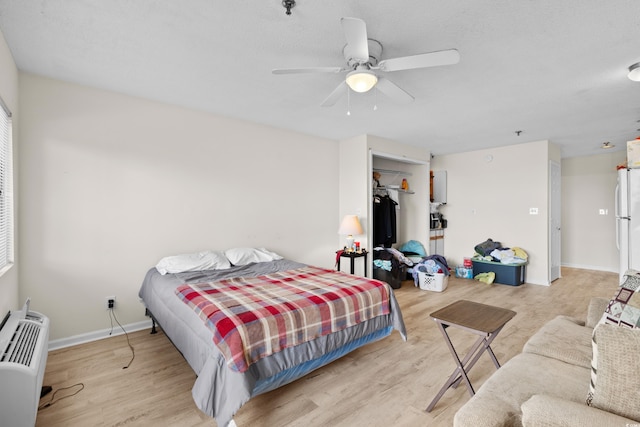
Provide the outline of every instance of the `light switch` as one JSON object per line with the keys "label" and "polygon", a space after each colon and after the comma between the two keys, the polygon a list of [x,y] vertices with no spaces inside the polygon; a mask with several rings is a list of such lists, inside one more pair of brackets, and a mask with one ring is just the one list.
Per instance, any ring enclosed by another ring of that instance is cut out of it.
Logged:
{"label": "light switch", "polygon": [[530,208],[529,210],[529,214],[532,215],[538,215],[538,208]]}

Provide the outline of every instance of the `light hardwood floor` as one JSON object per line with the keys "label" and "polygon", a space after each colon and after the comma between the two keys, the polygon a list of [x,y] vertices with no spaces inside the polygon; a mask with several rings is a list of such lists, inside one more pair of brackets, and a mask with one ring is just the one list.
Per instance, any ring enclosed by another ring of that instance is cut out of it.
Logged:
{"label": "light hardwood floor", "polygon": [[[442,293],[423,291],[406,282],[395,292],[401,307],[409,338],[405,343],[395,330],[391,336],[362,348],[284,387],[253,399],[242,407],[234,418],[238,426],[451,426],[454,414],[469,398],[466,386],[448,390],[430,414],[423,411],[454,369],[455,364],[430,313],[458,299],[465,299],[505,307],[517,312],[491,346],[502,364],[520,352],[527,339],[547,321],[560,314],[584,319],[590,298],[594,296],[611,297],[617,286],[618,274],[576,269],[562,268],[563,277],[549,287],[525,284],[521,286],[487,285],[476,281],[450,278],[448,289]],[[131,343],[135,349],[135,359],[128,369],[123,369],[132,357],[124,335],[50,352],[44,382],[55,390],[78,383],[84,383],[85,390],[39,411],[36,426],[216,426],[215,422],[197,409],[191,397],[191,388],[196,376],[164,334],[150,335],[147,330],[130,334]],[[470,378],[476,390],[496,370],[486,353],[470,372]],[[456,348],[464,351],[476,339],[474,335],[451,328],[450,334]],[[51,399],[49,394],[41,400],[41,404]],[[69,393],[59,391],[57,398]]]}

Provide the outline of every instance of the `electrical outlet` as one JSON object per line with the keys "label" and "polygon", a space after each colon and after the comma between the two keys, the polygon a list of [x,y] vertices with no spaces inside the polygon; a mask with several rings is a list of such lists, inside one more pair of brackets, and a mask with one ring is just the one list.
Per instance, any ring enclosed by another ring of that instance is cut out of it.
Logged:
{"label": "electrical outlet", "polygon": [[115,308],[115,304],[116,298],[115,296],[108,296],[110,297],[106,297],[106,308],[109,309],[113,309]]}

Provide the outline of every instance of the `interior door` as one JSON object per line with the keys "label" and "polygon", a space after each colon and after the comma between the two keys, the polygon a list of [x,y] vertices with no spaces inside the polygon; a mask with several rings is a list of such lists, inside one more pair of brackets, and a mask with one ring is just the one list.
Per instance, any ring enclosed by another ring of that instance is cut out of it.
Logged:
{"label": "interior door", "polygon": [[640,169],[630,169],[628,182],[629,188],[628,210],[629,216],[628,246],[629,266],[630,269],[640,270]]}
{"label": "interior door", "polygon": [[549,243],[549,281],[551,282],[561,277],[561,170],[560,165],[556,162],[550,161],[549,174]]}

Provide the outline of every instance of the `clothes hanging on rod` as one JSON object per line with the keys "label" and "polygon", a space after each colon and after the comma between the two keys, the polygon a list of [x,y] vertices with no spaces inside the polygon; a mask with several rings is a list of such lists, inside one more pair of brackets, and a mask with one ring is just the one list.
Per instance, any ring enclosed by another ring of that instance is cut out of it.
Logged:
{"label": "clothes hanging on rod", "polygon": [[374,200],[376,196],[382,197],[387,196],[388,196],[388,193],[386,187],[380,186],[373,188],[373,192]]}
{"label": "clothes hanging on rod", "polygon": [[396,205],[398,204],[387,195],[374,195],[373,200],[373,239],[374,247],[377,246],[391,247],[393,243],[397,243],[396,236]]}

